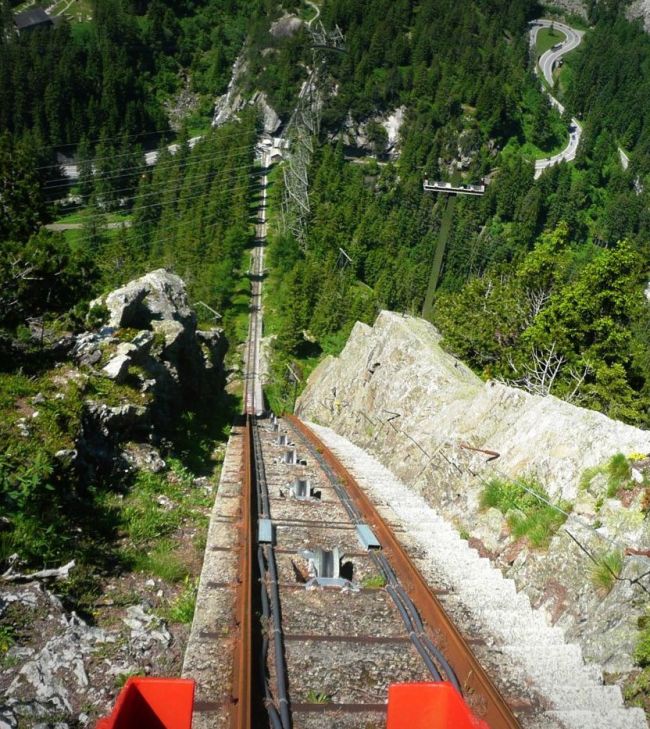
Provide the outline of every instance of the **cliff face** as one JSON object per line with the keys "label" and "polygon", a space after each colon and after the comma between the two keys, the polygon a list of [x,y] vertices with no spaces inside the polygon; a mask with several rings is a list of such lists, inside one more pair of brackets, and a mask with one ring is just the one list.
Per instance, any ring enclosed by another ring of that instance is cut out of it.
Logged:
{"label": "cliff face", "polygon": [[650,32],[650,0],[633,0],[633,1],[628,8],[626,14],[629,20],[641,19],[646,32]]}
{"label": "cliff face", "polygon": [[[357,323],[341,356],[324,360],[311,376],[297,406],[300,416],[329,426],[375,456],[473,541],[529,594],[534,605],[545,605],[553,622],[566,628],[572,638],[582,642],[586,657],[600,661],[608,671],[628,671],[632,666],[631,656],[637,636],[637,617],[642,614],[647,593],[626,581],[618,581],[606,596],[596,591],[590,577],[594,563],[585,553],[584,548],[596,559],[614,548],[626,555],[621,576],[632,579],[648,569],[648,559],[631,553],[650,549],[650,520],[645,517],[644,489],[631,490],[624,506],[620,498],[608,498],[606,479],[596,471],[615,454],[650,454],[650,433],[551,397],[535,396],[497,382],[483,382],[462,363],[442,350],[438,332],[427,321],[382,311],[372,328]],[[534,478],[554,500],[565,499],[573,505],[572,514],[545,549],[532,549],[525,541],[512,538],[506,519],[497,509],[481,510],[479,501],[488,479]],[[485,449],[500,454],[490,461],[490,455],[473,449]]]}

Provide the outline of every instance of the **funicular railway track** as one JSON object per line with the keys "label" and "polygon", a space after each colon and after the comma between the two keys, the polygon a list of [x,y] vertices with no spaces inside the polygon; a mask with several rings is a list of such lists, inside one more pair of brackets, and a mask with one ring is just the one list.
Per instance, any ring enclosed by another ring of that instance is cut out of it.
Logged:
{"label": "funicular railway track", "polygon": [[[240,552],[242,561],[238,619],[242,632],[235,676],[233,727],[269,725],[273,729],[296,727],[383,727],[385,723],[387,687],[392,682],[448,680],[464,693],[473,709],[494,727],[518,727],[517,721],[441,608],[393,534],[331,454],[297,419],[259,418],[255,396],[257,373],[258,306],[253,302],[248,353],[249,368],[246,380],[245,491],[247,502]],[[253,695],[258,697],[257,706],[250,710]],[[249,656],[254,645],[257,655]]]}
{"label": "funicular railway track", "polygon": [[243,475],[236,610],[237,637],[234,653],[229,725],[234,729],[268,726],[272,729],[357,728],[385,727],[388,686],[393,683],[420,681],[449,681],[460,691],[473,711],[494,729],[520,727],[514,715],[402,547],[399,538],[333,454],[297,417],[265,417],[259,375],[259,346],[262,330],[261,295],[265,217],[264,204],[253,257],[251,310],[245,360]]}
{"label": "funicular railway track", "polygon": [[[494,728],[520,726],[512,713],[401,547],[397,536],[356,491],[353,481],[328,450],[297,419],[262,419],[248,415],[246,460],[251,469],[252,544],[253,604],[258,605],[252,625],[257,653],[251,662],[252,682],[257,682],[258,706],[253,711],[253,726],[287,727],[385,727],[387,688],[393,682],[449,680],[462,692],[471,708]],[[319,569],[326,585],[333,574],[349,582],[319,587]],[[382,549],[367,549],[374,534]]]}

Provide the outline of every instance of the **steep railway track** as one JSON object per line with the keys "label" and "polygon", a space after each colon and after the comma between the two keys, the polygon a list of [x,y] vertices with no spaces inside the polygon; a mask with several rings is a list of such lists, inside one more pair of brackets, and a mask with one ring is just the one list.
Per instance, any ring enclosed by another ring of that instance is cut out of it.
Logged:
{"label": "steep railway track", "polygon": [[279,729],[325,727],[385,727],[388,686],[393,683],[446,680],[457,687],[473,710],[495,729],[519,727],[515,717],[399,543],[399,537],[383,519],[328,448],[296,418],[264,417],[260,371],[263,259],[266,230],[266,176],[258,221],[251,273],[252,290],[248,339],[245,349],[243,471],[238,548],[239,569],[235,596],[237,639],[235,643],[229,725],[235,729],[263,726]]}
{"label": "steep railway track", "polygon": [[[399,536],[381,518],[334,456],[298,419],[261,418],[248,413],[244,449],[250,512],[249,531],[241,543],[240,560],[246,555],[250,563],[240,568],[239,625],[250,630],[250,638],[240,640],[236,669],[248,665],[247,690],[243,679],[235,682],[231,727],[269,726],[275,729],[294,727],[384,727],[389,683],[448,680],[458,687],[475,713],[485,719],[493,729],[519,726],[516,718],[480,665],[399,543]],[[250,622],[242,607],[248,604],[255,615]],[[244,702],[245,696],[254,697],[252,712]]]}

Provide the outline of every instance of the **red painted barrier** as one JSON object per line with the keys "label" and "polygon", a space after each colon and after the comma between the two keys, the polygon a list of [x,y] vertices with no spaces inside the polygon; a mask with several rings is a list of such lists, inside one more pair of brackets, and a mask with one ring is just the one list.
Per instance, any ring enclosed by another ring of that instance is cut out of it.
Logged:
{"label": "red painted barrier", "polygon": [[485,722],[475,717],[461,696],[451,683],[444,682],[420,683],[394,684],[389,686],[388,701],[387,729],[491,729]]}
{"label": "red painted barrier", "polygon": [[127,682],[117,698],[113,711],[109,717],[99,720],[95,729],[191,729],[195,682],[186,679],[140,678],[131,678]]}

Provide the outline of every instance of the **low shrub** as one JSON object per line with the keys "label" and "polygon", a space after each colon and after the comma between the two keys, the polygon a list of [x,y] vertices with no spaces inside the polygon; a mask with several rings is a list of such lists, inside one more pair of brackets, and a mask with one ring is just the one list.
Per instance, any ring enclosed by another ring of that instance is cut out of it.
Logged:
{"label": "low shrub", "polygon": [[591,569],[590,575],[590,579],[597,592],[603,596],[607,595],[613,587],[622,570],[624,558],[623,553],[619,550],[613,550],[604,553],[597,558]]}
{"label": "low shrub", "polygon": [[507,516],[507,520],[512,534],[515,538],[526,538],[533,547],[540,548],[546,547],[551,538],[565,521],[567,516],[561,511],[568,511],[571,506],[563,502],[552,504],[546,491],[533,479],[514,481],[494,478],[488,482],[481,496],[481,508],[496,508]]}
{"label": "low shrub", "polygon": [[609,498],[615,497],[619,490],[627,484],[631,478],[631,467],[630,463],[623,453],[618,453],[613,456],[607,464],[608,486],[607,494]]}
{"label": "low shrub", "polygon": [[194,614],[198,585],[197,581],[186,577],[184,587],[182,591],[168,609],[165,613],[165,617],[173,622],[185,624],[191,624]]}

